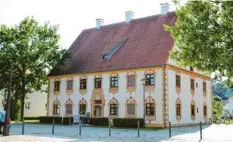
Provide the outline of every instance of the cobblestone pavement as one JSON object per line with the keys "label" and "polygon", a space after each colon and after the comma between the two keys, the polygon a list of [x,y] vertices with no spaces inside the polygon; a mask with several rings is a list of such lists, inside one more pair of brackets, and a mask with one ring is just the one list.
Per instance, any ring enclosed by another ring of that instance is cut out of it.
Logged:
{"label": "cobblestone pavement", "polygon": [[[21,134],[21,124],[13,124],[11,131],[11,136],[7,137],[0,137],[1,142],[26,142],[30,141],[37,142],[74,142],[106,142],[120,142],[124,141],[131,142],[148,142],[163,141],[161,142],[169,141],[173,142],[177,141],[182,142],[199,142],[200,138],[199,126],[186,127],[172,128],[172,138],[168,140],[168,129],[156,131],[140,130],[140,137],[137,137],[137,130],[129,129],[112,129],[111,137],[108,134],[108,128],[84,127],[82,129],[82,136],[79,135],[79,126],[65,126],[59,125],[55,126],[55,133],[56,134],[52,135],[52,125],[36,124],[25,124],[25,134],[23,137]],[[214,125],[210,126],[203,126],[203,142],[213,142],[217,141],[221,142],[225,141],[226,142],[233,142],[233,125]]]}

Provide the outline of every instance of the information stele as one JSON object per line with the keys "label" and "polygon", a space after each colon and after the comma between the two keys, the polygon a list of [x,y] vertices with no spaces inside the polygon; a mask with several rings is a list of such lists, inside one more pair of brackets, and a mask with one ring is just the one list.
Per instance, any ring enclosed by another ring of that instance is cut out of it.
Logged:
{"label": "information stele", "polygon": [[73,123],[79,123],[80,121],[80,115],[78,114],[74,114],[73,121]]}

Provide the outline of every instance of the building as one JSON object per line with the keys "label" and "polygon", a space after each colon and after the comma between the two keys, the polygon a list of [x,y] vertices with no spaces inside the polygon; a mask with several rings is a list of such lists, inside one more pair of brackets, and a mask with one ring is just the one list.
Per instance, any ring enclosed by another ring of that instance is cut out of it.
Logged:
{"label": "building", "polygon": [[[33,117],[42,116],[46,116],[47,112],[47,93],[42,91],[37,91],[33,92],[27,95],[27,98],[25,99],[24,112],[24,116],[27,117]],[[45,88],[47,87],[42,87]]]}
{"label": "building", "polygon": [[133,12],[130,11],[126,13],[124,22],[103,26],[104,19],[96,19],[96,27],[84,30],[73,43],[69,49],[72,58],[68,59],[65,64],[58,69],[51,71],[48,78],[48,86],[49,90],[48,101],[48,116],[58,116],[69,117],[78,113],[85,116],[90,113],[90,117],[127,118],[144,118],[145,113],[146,126],[163,127],[169,120],[175,126],[189,125],[198,124],[208,118],[212,118],[212,104],[211,79],[195,69],[191,67],[180,67],[169,57],[169,53],[175,46],[171,35],[165,31],[163,25],[174,25],[176,21],[176,16],[174,12],[168,12],[169,4],[161,4],[161,14],[137,19],[133,19]]}
{"label": "building", "polygon": [[225,92],[225,97],[228,97],[227,103],[224,105],[224,109],[227,110],[233,115],[233,90],[231,89],[227,89],[226,94]]}

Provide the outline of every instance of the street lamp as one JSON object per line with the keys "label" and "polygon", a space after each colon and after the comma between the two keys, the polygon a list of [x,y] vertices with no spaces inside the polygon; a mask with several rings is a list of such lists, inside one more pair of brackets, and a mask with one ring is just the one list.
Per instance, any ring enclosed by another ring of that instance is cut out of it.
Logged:
{"label": "street lamp", "polygon": [[3,132],[3,136],[9,136],[9,126],[7,126],[8,124],[7,123],[9,119],[10,114],[11,100],[11,91],[12,77],[12,64],[11,62],[10,77],[9,86],[8,90],[7,103],[6,111],[5,120]]}
{"label": "street lamp", "polygon": [[144,128],[146,123],[145,120],[145,110],[146,112],[145,107],[145,86],[148,80],[148,79],[143,78],[141,81],[142,81],[143,87],[143,114],[144,126]]}

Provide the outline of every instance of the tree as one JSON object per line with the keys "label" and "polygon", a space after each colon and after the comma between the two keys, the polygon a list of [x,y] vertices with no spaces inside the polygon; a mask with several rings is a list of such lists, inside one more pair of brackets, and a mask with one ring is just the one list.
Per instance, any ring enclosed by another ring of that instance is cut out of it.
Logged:
{"label": "tree", "polygon": [[212,101],[213,107],[213,122],[216,122],[218,119],[223,113],[223,106],[221,102],[222,101],[217,101],[213,99]]}
{"label": "tree", "polygon": [[168,30],[171,34],[177,47],[171,53],[171,57],[179,64],[183,66],[191,66],[203,71],[215,72],[216,78],[220,80],[222,76],[228,77],[227,83],[229,87],[233,87],[233,72],[232,68],[233,64],[233,55],[232,57],[233,49],[233,37],[232,33],[233,29],[233,2],[227,1],[188,1],[185,5],[176,11],[177,19],[175,26],[169,26],[165,25],[166,30]]}
{"label": "tree", "polygon": [[226,99],[225,94],[227,90],[226,83],[225,81],[219,82],[213,81],[212,83],[213,95],[216,95],[220,97],[225,100]]}
{"label": "tree", "polygon": [[33,91],[39,91],[44,83],[46,84],[48,72],[59,64],[70,56],[67,50],[60,50],[58,43],[60,37],[57,33],[58,26],[52,26],[47,23],[41,25],[33,18],[27,17],[21,22],[13,27],[8,27],[5,25],[0,25],[0,86],[0,90],[5,90],[8,86],[9,82],[10,66],[12,63],[13,67],[12,90],[14,96],[15,102],[19,102],[16,100],[21,100],[21,121],[24,114],[24,105],[25,95]]}

